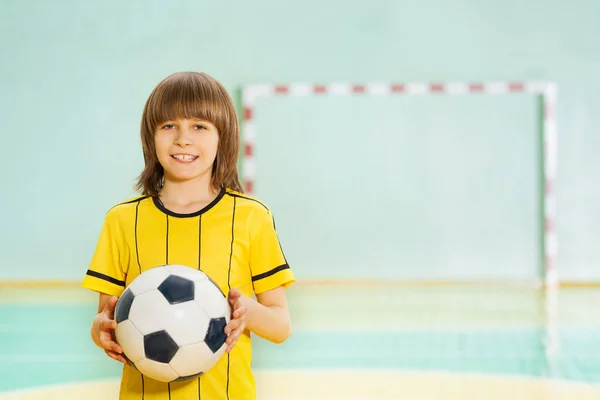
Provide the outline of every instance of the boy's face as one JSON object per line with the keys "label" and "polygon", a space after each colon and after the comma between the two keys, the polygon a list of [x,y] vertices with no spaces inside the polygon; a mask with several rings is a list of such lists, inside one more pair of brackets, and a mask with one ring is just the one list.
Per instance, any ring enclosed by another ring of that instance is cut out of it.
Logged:
{"label": "boy's face", "polygon": [[210,122],[197,119],[179,119],[164,122],[158,125],[154,138],[157,157],[164,170],[165,179],[177,182],[186,181],[205,176],[210,180],[213,164],[217,153],[219,136],[217,128]]}

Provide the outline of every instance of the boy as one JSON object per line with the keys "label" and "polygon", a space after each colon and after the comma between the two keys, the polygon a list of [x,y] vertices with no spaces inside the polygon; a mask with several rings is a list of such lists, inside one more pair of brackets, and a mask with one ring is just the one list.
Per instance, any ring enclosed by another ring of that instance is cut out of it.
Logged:
{"label": "boy", "polygon": [[[137,188],[142,195],[118,204],[108,211],[90,266],[83,280],[83,287],[100,293],[98,312],[92,323],[91,334],[93,341],[114,359],[124,363],[120,392],[120,399],[168,400],[217,399],[256,399],[254,378],[250,367],[252,356],[250,331],[277,344],[291,336],[291,325],[285,290],[295,279],[279,243],[270,209],[257,199],[243,194],[236,169],[239,144],[239,130],[234,107],[228,94],[220,83],[204,73],[186,72],[173,74],[161,81],[148,98],[142,116],[141,135],[145,166],[138,180]],[[181,382],[162,383],[144,376],[128,364],[114,338],[114,310],[117,299],[132,280],[145,270],[164,264],[180,264],[199,269],[209,275],[227,296],[232,309],[232,319],[225,329],[227,336],[227,352],[214,367],[201,377]]]}

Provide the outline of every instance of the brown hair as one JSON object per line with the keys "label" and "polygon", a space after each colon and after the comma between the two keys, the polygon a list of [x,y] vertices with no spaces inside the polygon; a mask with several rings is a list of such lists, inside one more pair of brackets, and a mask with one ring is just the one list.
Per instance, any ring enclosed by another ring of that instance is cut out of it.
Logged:
{"label": "brown hair", "polygon": [[141,122],[141,137],[145,166],[138,178],[135,188],[144,195],[157,196],[163,184],[164,171],[157,158],[154,141],[154,137],[157,126],[163,122],[180,118],[197,118],[209,121],[217,128],[219,135],[218,149],[212,170],[212,178],[211,182],[214,188],[226,187],[243,193],[239,180],[236,163],[238,159],[239,145],[239,127],[233,103],[225,88],[217,81],[205,73],[191,72],[178,72],[167,77],[160,82],[151,93],[145,105]]}

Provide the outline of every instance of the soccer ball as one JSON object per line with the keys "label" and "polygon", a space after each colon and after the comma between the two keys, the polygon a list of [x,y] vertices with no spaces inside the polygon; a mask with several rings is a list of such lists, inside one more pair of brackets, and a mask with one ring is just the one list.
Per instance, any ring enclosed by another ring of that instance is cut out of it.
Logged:
{"label": "soccer ball", "polygon": [[196,377],[208,371],[224,354],[226,347],[224,330],[230,319],[230,308],[226,297],[215,283],[201,271],[181,265],[166,265],[153,268],[144,272],[134,279],[118,300],[115,311],[115,319],[117,326],[115,333],[116,339],[129,363],[145,376],[163,382],[172,382]]}

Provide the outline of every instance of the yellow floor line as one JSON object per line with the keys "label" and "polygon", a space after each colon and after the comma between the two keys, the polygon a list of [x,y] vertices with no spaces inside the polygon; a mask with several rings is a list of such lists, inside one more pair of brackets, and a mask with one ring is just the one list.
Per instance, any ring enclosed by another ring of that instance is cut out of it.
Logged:
{"label": "yellow floor line", "polygon": [[[430,372],[386,370],[288,370],[272,371],[263,370],[256,372],[258,400],[466,400],[533,400],[596,400],[600,398],[600,386],[576,382],[558,381],[520,377]],[[85,398],[87,400],[103,400],[116,399],[118,395],[118,380],[96,382],[87,382],[53,386],[10,393],[0,394],[0,400],[72,400]]]}

